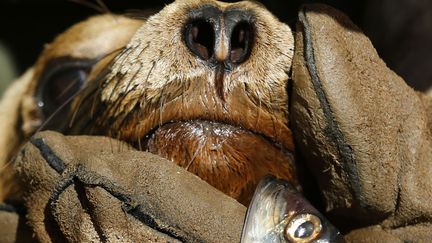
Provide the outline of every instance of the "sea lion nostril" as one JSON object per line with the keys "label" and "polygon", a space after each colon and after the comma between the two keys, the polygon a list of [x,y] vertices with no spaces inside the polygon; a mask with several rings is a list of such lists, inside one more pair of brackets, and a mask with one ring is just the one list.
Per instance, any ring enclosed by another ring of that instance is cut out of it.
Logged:
{"label": "sea lion nostril", "polygon": [[200,58],[206,60],[213,56],[214,47],[215,39],[215,34],[212,25],[208,22],[203,19],[197,19],[188,24],[185,30],[186,44],[191,52],[198,56]]}
{"label": "sea lion nostril", "polygon": [[232,70],[235,65],[239,65],[247,60],[251,53],[254,42],[255,32],[255,15],[251,12],[245,9],[239,8],[230,8],[222,10],[214,6],[204,5],[203,7],[191,10],[189,14],[189,20],[184,29],[184,37],[185,43],[193,54],[203,60],[205,60],[210,67],[221,66],[218,70],[227,71]]}
{"label": "sea lion nostril", "polygon": [[248,22],[244,21],[240,22],[235,26],[231,35],[231,43],[230,60],[234,63],[240,63],[246,60],[248,56],[250,53],[250,48],[252,36],[252,28],[251,26]]}

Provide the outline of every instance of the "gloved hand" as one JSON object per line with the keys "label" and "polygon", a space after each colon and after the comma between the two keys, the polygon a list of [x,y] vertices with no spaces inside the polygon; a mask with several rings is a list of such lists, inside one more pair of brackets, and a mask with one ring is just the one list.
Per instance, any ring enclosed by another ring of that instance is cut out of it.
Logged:
{"label": "gloved hand", "polygon": [[354,230],[346,236],[347,240],[360,242],[394,242],[432,240],[432,205],[429,201],[432,197],[432,174],[431,98],[412,89],[381,60],[367,37],[343,14],[329,7],[321,5],[307,5],[300,11],[297,29],[293,70],[293,92],[291,98],[290,114],[297,147],[317,181],[327,212],[339,227],[348,230],[365,227],[362,229]]}
{"label": "gloved hand", "polygon": [[137,151],[125,143],[106,137],[91,137],[87,136],[67,137],[55,132],[42,132],[33,137],[19,153],[14,162],[15,178],[19,183],[22,194],[22,202],[27,210],[27,215],[20,218],[13,210],[3,210],[0,206],[0,237],[0,242],[30,242],[31,231],[25,225],[30,226],[38,242],[235,242],[239,240],[246,207],[212,187],[196,176],[160,157],[147,153]]}

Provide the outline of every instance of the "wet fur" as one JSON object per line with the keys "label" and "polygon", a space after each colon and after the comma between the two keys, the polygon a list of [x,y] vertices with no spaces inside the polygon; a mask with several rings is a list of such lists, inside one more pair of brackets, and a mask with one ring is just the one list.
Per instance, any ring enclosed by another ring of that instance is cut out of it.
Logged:
{"label": "wet fur", "polygon": [[[87,86],[71,104],[71,110],[68,114],[68,127],[63,132],[69,134],[102,134],[125,140],[140,147],[142,138],[156,127],[174,121],[205,120],[241,127],[255,134],[262,136],[269,141],[259,141],[258,144],[274,143],[279,147],[272,154],[281,153],[281,159],[259,158],[256,147],[247,147],[243,151],[254,151],[248,155],[237,155],[236,143],[227,143],[225,151],[233,151],[206,155],[200,159],[201,163],[182,165],[221,190],[238,199],[247,200],[243,190],[257,183],[260,176],[269,172],[294,181],[292,165],[282,158],[294,149],[290,130],[288,126],[288,103],[287,84],[294,46],[293,36],[288,26],[280,22],[262,6],[251,2],[242,2],[231,4],[207,0],[181,0],[167,6],[159,13],[145,21],[112,15],[104,15],[92,18],[76,25],[55,39],[53,43],[47,46],[34,67],[34,73],[28,74],[22,84],[13,86],[9,92],[19,92],[25,94],[15,98],[7,95],[2,105],[11,112],[11,116],[0,118],[5,127],[2,131],[13,131],[0,137],[1,151],[8,151],[1,156],[3,166],[11,158],[19,146],[44,123],[35,98],[38,81],[50,60],[65,56],[77,58],[97,58],[102,59],[92,68]],[[214,5],[221,9],[237,8],[252,12],[255,17],[256,42],[248,60],[225,74],[222,92],[225,99],[221,100],[214,85],[218,73],[194,56],[182,42],[182,29],[188,20],[187,12],[205,5]],[[191,141],[190,151],[211,151],[211,142],[204,139],[203,143]],[[236,164],[220,162],[216,168],[209,166],[215,158],[221,158],[225,155],[235,157]],[[5,188],[10,182],[3,182],[3,195],[11,194]],[[259,159],[265,161],[264,165],[256,165]],[[5,178],[8,170],[4,170],[1,179]],[[15,103],[9,107],[8,102]]]}

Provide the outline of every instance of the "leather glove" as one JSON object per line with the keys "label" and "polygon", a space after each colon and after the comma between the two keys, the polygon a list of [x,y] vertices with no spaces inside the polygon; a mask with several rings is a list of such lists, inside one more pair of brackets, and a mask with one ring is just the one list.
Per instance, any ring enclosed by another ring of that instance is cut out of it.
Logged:
{"label": "leather glove", "polygon": [[[67,137],[55,132],[42,132],[33,137],[19,153],[14,162],[15,177],[21,186],[22,202],[27,210],[26,221],[33,231],[36,239],[41,242],[237,242],[240,238],[242,224],[246,208],[238,202],[212,187],[197,177],[169,161],[148,153],[137,151],[125,143],[106,137],[73,136]],[[5,228],[0,228],[0,242],[28,242],[29,231],[24,231],[23,215],[21,218],[11,210],[3,210],[0,214],[0,225],[4,224]]]}
{"label": "leather glove", "polygon": [[367,37],[346,16],[332,8],[321,5],[307,5],[299,12],[293,68],[293,90],[290,114],[297,147],[302,155],[318,184],[328,214],[341,229],[354,230],[345,237],[350,241],[373,242],[394,242],[432,240],[432,205],[429,201],[432,197],[432,173],[431,114],[431,98],[412,89],[381,60]]}

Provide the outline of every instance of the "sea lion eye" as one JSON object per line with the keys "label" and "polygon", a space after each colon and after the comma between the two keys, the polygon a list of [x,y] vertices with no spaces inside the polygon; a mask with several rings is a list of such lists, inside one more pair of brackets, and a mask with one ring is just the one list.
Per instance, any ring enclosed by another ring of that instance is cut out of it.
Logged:
{"label": "sea lion eye", "polygon": [[44,72],[41,77],[37,90],[38,105],[45,119],[51,115],[77,93],[84,85],[88,74],[93,64],[93,62],[86,60],[54,60],[47,65]]}
{"label": "sea lion eye", "polygon": [[294,217],[288,224],[285,229],[285,235],[289,242],[309,242],[315,239],[320,235],[322,228],[321,220],[317,216],[310,214],[301,214]]}

